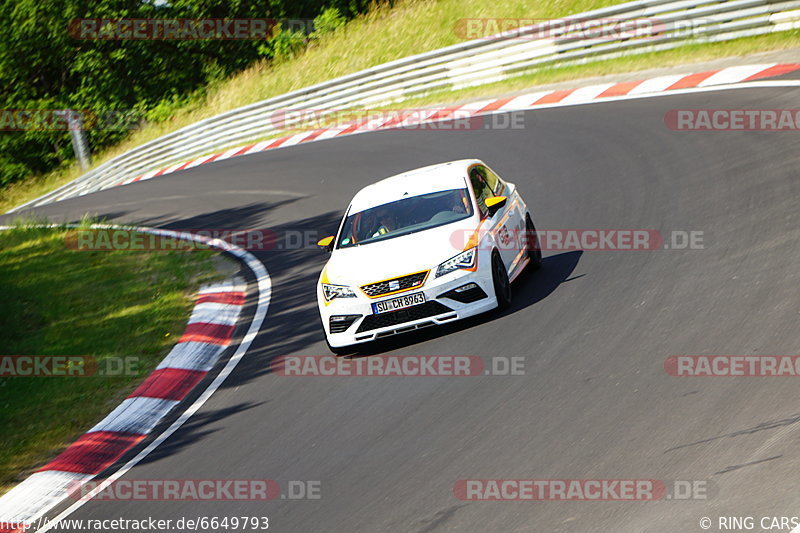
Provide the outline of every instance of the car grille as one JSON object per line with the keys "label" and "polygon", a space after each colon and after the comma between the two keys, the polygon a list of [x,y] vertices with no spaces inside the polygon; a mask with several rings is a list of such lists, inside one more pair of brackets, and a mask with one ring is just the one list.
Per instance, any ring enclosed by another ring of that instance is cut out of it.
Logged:
{"label": "car grille", "polygon": [[392,326],[429,317],[438,315],[452,311],[452,309],[436,301],[428,301],[426,303],[395,311],[371,315],[367,315],[357,329],[356,333]]}
{"label": "car grille", "polygon": [[369,297],[374,298],[390,293],[416,288],[422,286],[429,272],[430,271],[425,271],[366,285],[361,286],[361,290]]}

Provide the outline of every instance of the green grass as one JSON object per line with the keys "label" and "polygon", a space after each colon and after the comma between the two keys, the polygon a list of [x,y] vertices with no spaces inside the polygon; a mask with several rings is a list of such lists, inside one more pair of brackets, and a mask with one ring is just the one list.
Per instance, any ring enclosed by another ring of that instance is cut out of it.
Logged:
{"label": "green grass", "polygon": [[[271,64],[260,62],[232,78],[213,86],[162,122],[148,125],[134,132],[122,143],[94,156],[95,165],[160,136],[195,122],[235,108],[396,59],[461,42],[455,25],[462,18],[555,18],[620,3],[620,0],[544,0],[534,3],[517,0],[404,0],[396,3],[392,9],[382,4],[322,38],[290,60]],[[666,52],[631,56],[561,69],[553,68],[494,84],[453,93],[434,94],[417,101],[444,103],[460,97],[489,95],[531,87],[540,83],[577,79],[581,77],[643,69],[800,46],[800,31],[788,31],[764,36],[714,44],[694,44]],[[0,208],[2,212],[44,193],[79,176],[81,172],[74,166],[47,175],[30,179],[0,192]]]}
{"label": "green grass", "polygon": [[66,230],[21,227],[0,232],[0,285],[3,293],[0,299],[0,355],[85,355],[101,360],[111,358],[137,358],[135,375],[120,377],[0,377],[0,494],[22,479],[99,420],[129,394],[166,354],[182,332],[193,305],[192,297],[198,285],[221,277],[215,266],[216,254],[209,250],[176,252],[76,251],[65,247]]}

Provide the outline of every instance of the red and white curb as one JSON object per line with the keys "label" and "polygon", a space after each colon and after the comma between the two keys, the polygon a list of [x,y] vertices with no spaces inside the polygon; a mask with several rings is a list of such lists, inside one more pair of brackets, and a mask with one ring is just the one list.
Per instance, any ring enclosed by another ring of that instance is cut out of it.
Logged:
{"label": "red and white curb", "polygon": [[196,305],[182,337],[162,362],[127,399],[62,453],[0,499],[0,518],[4,521],[25,522],[38,507],[46,508],[64,498],[71,485],[91,479],[112,464],[128,450],[145,438],[162,418],[168,414],[207,373],[230,343],[234,328],[244,302],[246,286],[241,278],[233,281],[206,287],[199,291]]}
{"label": "red and white curb", "polygon": [[[614,98],[644,96],[682,90],[715,87],[759,80],[800,70],[800,63],[784,64],[771,63],[739,66],[691,74],[671,75],[635,81],[601,84],[572,89],[542,91],[511,97],[476,102],[439,109],[431,109],[431,115],[420,121],[415,117],[414,124],[427,123],[446,120],[456,117],[465,118],[491,113],[517,111],[560,105],[582,104]],[[382,124],[374,119],[364,119],[347,125],[302,132],[231,149],[176,164],[116,183],[113,187],[146,180],[182,170],[234,157],[343,136],[403,127],[402,120],[387,116]]]}
{"label": "red and white curb", "polygon": [[[20,531],[40,518],[54,506],[63,501],[83,482],[90,480],[118,460],[122,455],[144,439],[153,429],[208,373],[231,342],[234,330],[245,302],[246,284],[242,278],[237,278],[204,287],[197,293],[195,307],[181,338],[159,365],[127,399],[58,456],[0,498],[0,532]],[[258,290],[257,307],[248,331],[226,365],[199,398],[166,430],[146,448],[108,479],[119,477],[142,459],[176,430],[203,404],[230,373],[249,347],[264,319],[271,294],[271,282],[263,264],[250,254],[223,241],[163,230],[146,230],[136,228],[143,231],[198,241],[228,252],[242,260],[254,273]]]}

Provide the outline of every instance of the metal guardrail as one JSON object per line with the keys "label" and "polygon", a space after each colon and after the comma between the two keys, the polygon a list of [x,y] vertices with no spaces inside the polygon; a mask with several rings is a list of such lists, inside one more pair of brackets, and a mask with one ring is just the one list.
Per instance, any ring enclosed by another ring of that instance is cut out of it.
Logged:
{"label": "metal guardrail", "polygon": [[[540,24],[403,58],[239,108],[195,123],[146,143],[108,161],[67,184],[39,198],[15,208],[11,212],[103,189],[150,171],[215,152],[268,138],[292,128],[292,120],[273,121],[276,112],[289,109],[314,109],[319,117],[329,111],[387,104],[437,91],[457,89],[494,82],[556,65],[568,65],[609,59],[625,55],[665,50],[692,43],[713,42],[800,28],[800,0],[637,0],[566,17],[560,20],[570,24],[546,38],[537,38],[544,26]],[[574,23],[595,21],[600,29],[608,27],[614,19],[648,19],[656,22],[656,32],[644,38],[586,38],[574,30]]]}

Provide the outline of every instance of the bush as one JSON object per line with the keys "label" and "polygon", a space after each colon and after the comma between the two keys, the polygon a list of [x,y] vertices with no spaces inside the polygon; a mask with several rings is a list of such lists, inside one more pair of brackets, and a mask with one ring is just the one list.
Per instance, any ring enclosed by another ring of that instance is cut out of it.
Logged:
{"label": "bush", "polygon": [[330,7],[322,11],[313,21],[314,30],[310,36],[312,39],[316,39],[326,34],[334,32],[338,28],[342,26],[346,23],[346,19],[336,7]]}
{"label": "bush", "polygon": [[[0,20],[5,21],[5,30],[0,35],[0,110],[71,109],[88,111],[99,117],[126,116],[144,117],[152,121],[170,120],[177,108],[200,99],[208,85],[229,77],[262,59],[284,61],[294,56],[308,44],[309,36],[301,32],[279,29],[268,41],[246,40],[128,40],[81,39],[70,33],[79,19],[226,19],[237,18],[314,19],[316,25],[315,38],[339,28],[347,19],[367,10],[369,0],[171,0],[167,2],[122,2],[118,0],[62,0],[58,2],[35,0],[5,0],[0,3]],[[68,165],[73,157],[68,131],[20,131],[0,126],[0,187]],[[138,117],[125,127],[97,127],[86,131],[90,150],[94,152],[121,141],[138,122]]]}

